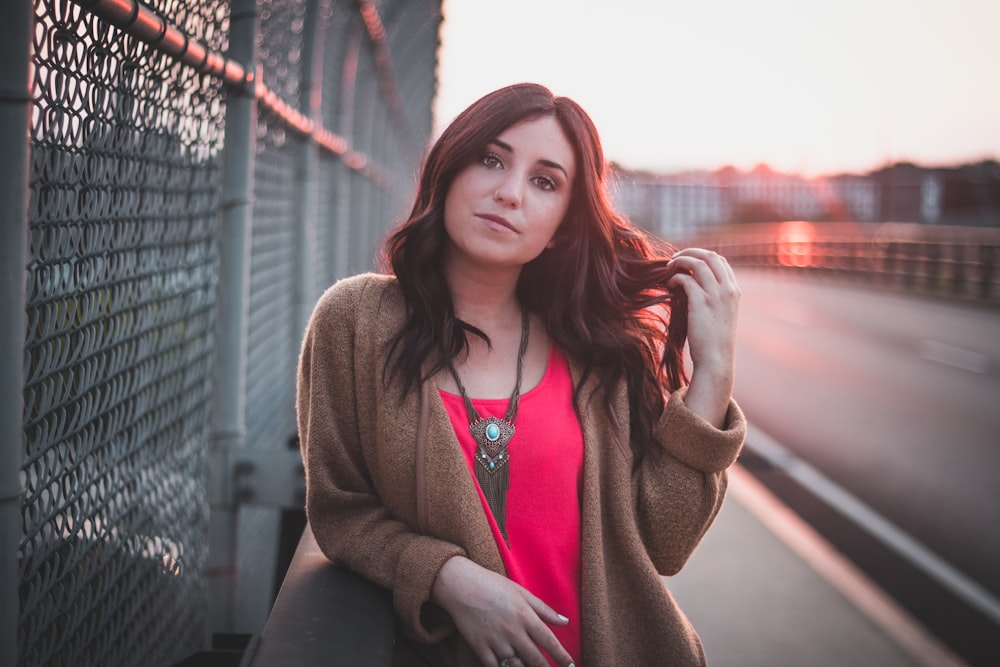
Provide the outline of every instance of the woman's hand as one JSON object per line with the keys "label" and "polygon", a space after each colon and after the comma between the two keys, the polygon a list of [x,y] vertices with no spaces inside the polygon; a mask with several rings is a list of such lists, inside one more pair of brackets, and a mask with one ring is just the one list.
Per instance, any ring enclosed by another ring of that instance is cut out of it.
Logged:
{"label": "woman's hand", "polygon": [[572,666],[572,658],[559,642],[547,624],[564,626],[568,621],[528,591],[508,578],[482,567],[467,558],[455,556],[444,563],[431,590],[432,600],[448,612],[461,634],[486,667],[498,667],[500,660],[516,655],[520,662],[511,662],[519,667],[550,667],[540,649],[544,649],[559,665]]}
{"label": "woman's hand", "polygon": [[688,304],[688,343],[692,365],[691,379],[684,403],[692,410],[717,427],[723,426],[733,388],[735,369],[736,330],[740,292],[732,268],[723,257],[714,252],[698,248],[689,248],[676,253],[667,265],[678,270],[668,282],[668,287],[684,289]]}

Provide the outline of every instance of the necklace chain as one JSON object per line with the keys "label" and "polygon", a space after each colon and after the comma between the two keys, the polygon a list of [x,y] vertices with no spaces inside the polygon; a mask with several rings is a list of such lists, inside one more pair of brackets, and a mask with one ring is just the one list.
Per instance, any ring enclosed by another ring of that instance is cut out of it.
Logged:
{"label": "necklace chain", "polygon": [[[517,362],[516,382],[510,398],[504,420],[513,426],[517,416],[523,372],[523,364],[528,345],[530,325],[527,311],[522,309],[522,330]],[[482,419],[478,412],[472,403],[453,363],[449,361],[448,366],[465,404],[470,423],[471,424]]]}

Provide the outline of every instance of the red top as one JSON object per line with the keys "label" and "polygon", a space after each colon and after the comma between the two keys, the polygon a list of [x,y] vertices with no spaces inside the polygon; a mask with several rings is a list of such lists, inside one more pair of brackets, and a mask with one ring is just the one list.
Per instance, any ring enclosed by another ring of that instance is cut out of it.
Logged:
{"label": "red top", "polygon": [[[580,510],[582,493],[583,435],[574,407],[572,381],[564,354],[553,343],[544,377],[538,385],[521,396],[513,436],[508,446],[510,483],[507,495],[507,532],[511,544],[508,549],[477,481],[477,488],[509,577],[570,620],[568,626],[549,626],[579,667],[581,663],[580,608],[580,553],[581,549]],[[476,444],[469,430],[469,420],[463,399],[458,395],[440,391],[474,480]],[[479,416],[504,418],[508,404],[508,399],[472,399]]]}

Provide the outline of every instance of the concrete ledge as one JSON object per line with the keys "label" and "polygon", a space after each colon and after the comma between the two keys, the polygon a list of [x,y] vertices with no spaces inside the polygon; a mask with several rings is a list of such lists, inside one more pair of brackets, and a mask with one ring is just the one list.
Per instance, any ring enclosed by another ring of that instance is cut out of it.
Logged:
{"label": "concrete ledge", "polygon": [[308,525],[301,538],[274,605],[259,639],[244,656],[241,667],[291,667],[311,665],[363,667],[388,667],[391,662],[394,634],[394,617],[390,593],[353,573],[332,564],[320,550]]}

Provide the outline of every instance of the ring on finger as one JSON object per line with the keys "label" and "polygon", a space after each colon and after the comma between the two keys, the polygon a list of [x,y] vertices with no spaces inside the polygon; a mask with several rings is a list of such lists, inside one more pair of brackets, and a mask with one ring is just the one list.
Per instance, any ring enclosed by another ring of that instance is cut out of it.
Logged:
{"label": "ring on finger", "polygon": [[520,662],[520,657],[516,654],[514,654],[505,658],[499,658],[499,667],[512,667],[516,664]]}

